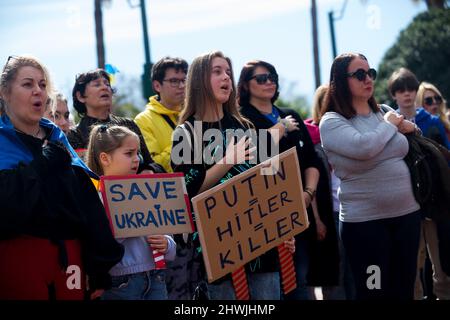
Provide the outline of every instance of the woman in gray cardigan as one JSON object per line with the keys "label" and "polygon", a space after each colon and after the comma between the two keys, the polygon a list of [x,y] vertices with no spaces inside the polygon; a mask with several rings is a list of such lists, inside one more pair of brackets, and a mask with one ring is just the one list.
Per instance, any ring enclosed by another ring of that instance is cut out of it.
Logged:
{"label": "woman in gray cardigan", "polygon": [[419,205],[414,198],[409,170],[403,159],[408,151],[408,142],[403,133],[412,132],[415,128],[414,124],[392,111],[382,114],[373,96],[373,83],[376,77],[376,71],[370,68],[367,59],[361,54],[347,53],[339,56],[335,59],[331,68],[330,87],[325,98],[324,114],[320,123],[320,129],[322,144],[330,162],[341,182],[338,193],[341,204],[340,211],[340,232],[355,280],[357,299],[413,299],[420,226],[420,218]]}

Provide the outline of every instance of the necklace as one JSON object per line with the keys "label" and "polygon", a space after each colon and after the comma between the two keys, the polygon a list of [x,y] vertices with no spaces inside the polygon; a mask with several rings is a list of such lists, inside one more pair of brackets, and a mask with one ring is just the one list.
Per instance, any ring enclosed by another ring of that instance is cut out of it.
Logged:
{"label": "necklace", "polygon": [[22,134],[33,136],[35,138],[39,138],[39,135],[41,131],[41,127],[39,125],[37,132],[33,135],[34,134],[30,134],[26,133],[19,129],[15,128],[14,128],[16,132],[18,132]]}

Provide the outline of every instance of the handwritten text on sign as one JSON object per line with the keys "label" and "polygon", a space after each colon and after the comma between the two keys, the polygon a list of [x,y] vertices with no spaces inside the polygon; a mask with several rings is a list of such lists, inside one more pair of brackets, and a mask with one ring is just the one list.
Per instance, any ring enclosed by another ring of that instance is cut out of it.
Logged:
{"label": "handwritten text on sign", "polygon": [[309,225],[305,208],[298,160],[295,147],[269,160],[271,167],[279,169],[274,175],[264,175],[267,164],[260,164],[229,180],[191,199],[197,217],[197,224],[209,281],[211,282],[231,272],[295,235],[305,230]]}
{"label": "handwritten text on sign", "polygon": [[193,231],[192,217],[183,174],[177,173],[169,174],[151,174],[101,177],[101,190],[106,210],[109,215],[115,238],[124,238],[155,234],[174,234]]}

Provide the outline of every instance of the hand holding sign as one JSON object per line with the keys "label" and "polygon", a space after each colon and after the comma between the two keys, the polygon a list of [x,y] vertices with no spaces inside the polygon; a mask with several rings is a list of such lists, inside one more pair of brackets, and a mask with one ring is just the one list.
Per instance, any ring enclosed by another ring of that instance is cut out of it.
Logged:
{"label": "hand holding sign", "polygon": [[151,248],[152,248],[152,252],[155,264],[155,269],[159,270],[161,269],[165,269],[166,267],[165,259],[164,254],[167,252],[168,248],[168,242],[166,237],[162,235],[153,235],[151,236],[147,236],[147,241]]}
{"label": "hand holding sign", "polygon": [[148,174],[121,176],[101,176],[100,189],[115,237],[122,238],[145,236],[151,248],[155,264],[155,269],[166,269],[164,255],[168,249],[168,240],[163,234],[174,234],[193,231],[193,222],[183,175],[179,173],[171,174]]}
{"label": "hand holding sign", "polygon": [[295,253],[295,238],[290,238],[292,239],[286,240],[284,241],[284,245],[291,254]]}
{"label": "hand holding sign", "polygon": [[152,248],[160,253],[164,254],[167,253],[168,247],[168,242],[167,238],[163,235],[149,235],[151,236],[147,236],[147,242]]}

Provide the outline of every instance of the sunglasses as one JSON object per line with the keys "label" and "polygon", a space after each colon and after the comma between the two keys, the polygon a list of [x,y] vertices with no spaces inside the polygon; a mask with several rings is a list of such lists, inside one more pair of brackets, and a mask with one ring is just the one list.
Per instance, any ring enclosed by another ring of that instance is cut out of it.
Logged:
{"label": "sunglasses", "polygon": [[348,77],[353,77],[360,81],[364,81],[365,80],[367,75],[373,80],[375,80],[377,75],[377,73],[375,69],[371,68],[367,71],[366,71],[363,69],[359,69],[354,72],[350,73],[347,74]]}
{"label": "sunglasses", "polygon": [[432,106],[433,104],[433,98],[436,104],[441,104],[443,100],[441,96],[437,95],[433,96],[435,97],[430,97],[424,98],[424,104],[428,106]]}
{"label": "sunglasses", "polygon": [[255,79],[257,83],[257,84],[261,85],[264,84],[269,80],[273,83],[278,83],[278,76],[275,74],[270,73],[268,74],[258,74],[251,77],[250,80]]}

